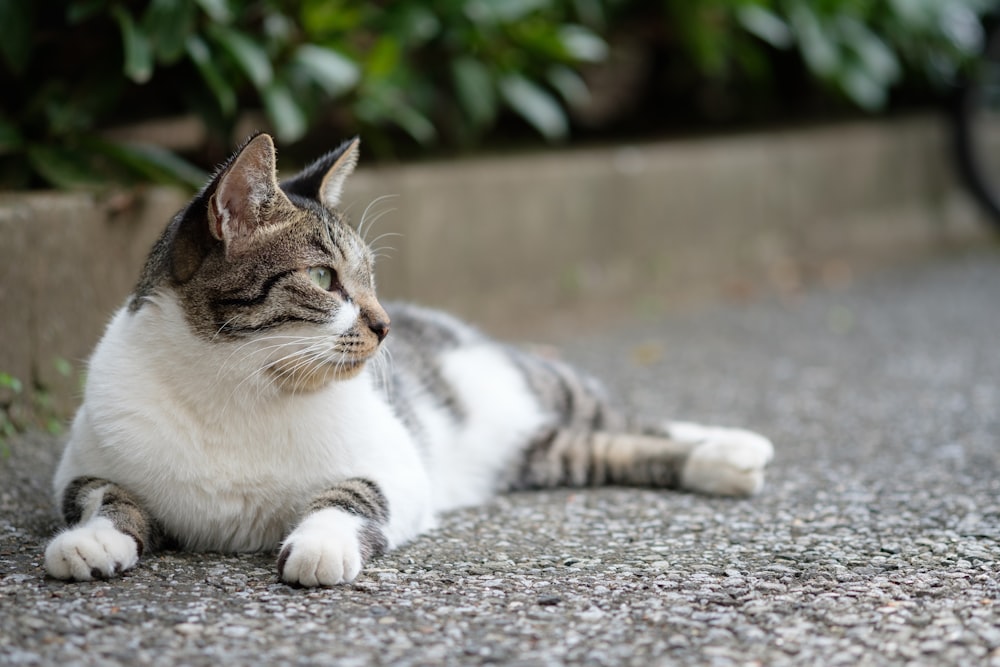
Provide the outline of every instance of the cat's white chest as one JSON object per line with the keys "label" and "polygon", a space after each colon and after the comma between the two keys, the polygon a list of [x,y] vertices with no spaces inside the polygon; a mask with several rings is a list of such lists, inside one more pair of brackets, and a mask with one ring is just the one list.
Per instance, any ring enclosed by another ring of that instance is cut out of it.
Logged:
{"label": "cat's white chest", "polygon": [[[417,461],[412,442],[365,376],[335,384],[315,393],[302,395],[260,394],[258,388],[239,386],[212,372],[212,360],[163,354],[161,359],[150,341],[133,336],[133,316],[119,312],[92,358],[85,402],[75,420],[67,450],[55,477],[58,492],[77,476],[90,475],[108,479],[135,492],[158,522],[189,549],[247,551],[273,548],[291,528],[313,496],[341,479],[378,473],[371,462],[385,456]],[[167,339],[166,345],[186,343],[188,356],[197,343]]]}
{"label": "cat's white chest", "polygon": [[[358,448],[367,438],[363,427],[356,422],[350,411],[337,410],[334,404],[321,411],[314,403],[322,397],[304,397],[305,405],[272,406],[257,413],[235,412],[212,421],[186,411],[185,406],[165,404],[137,407],[134,402],[128,415],[115,411],[88,415],[95,445],[83,441],[79,458],[84,468],[96,463],[106,475],[136,492],[169,534],[180,536],[186,548],[231,551],[259,550],[274,547],[293,524],[313,494],[339,480],[351,476],[358,467]],[[353,443],[344,436],[351,433],[355,436]]]}
{"label": "cat's white chest", "polygon": [[312,495],[350,472],[355,466],[355,453],[340,436],[350,425],[306,415],[296,410],[288,410],[286,414],[249,415],[221,424],[195,426],[193,430],[177,434],[175,455],[165,462],[166,480],[157,489],[162,500],[152,504],[170,532],[184,536],[191,548],[217,548],[228,551],[253,550],[274,546],[291,527]]}

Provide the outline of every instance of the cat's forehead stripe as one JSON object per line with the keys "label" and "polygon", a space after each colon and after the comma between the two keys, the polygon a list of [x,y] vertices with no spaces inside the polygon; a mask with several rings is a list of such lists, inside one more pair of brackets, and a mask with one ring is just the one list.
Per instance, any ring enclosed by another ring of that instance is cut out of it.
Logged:
{"label": "cat's forehead stripe", "polygon": [[337,244],[331,240],[329,240],[320,235],[316,235],[309,239],[309,245],[313,248],[317,250],[320,255],[325,256],[331,255],[335,250],[343,259],[343,254]]}

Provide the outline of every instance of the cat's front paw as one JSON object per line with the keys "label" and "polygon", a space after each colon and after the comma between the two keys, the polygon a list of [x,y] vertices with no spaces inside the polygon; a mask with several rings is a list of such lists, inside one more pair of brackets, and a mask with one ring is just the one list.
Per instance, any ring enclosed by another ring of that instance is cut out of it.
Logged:
{"label": "cat's front paw", "polygon": [[360,572],[364,561],[359,534],[364,520],[338,509],[331,508],[318,511],[308,516],[285,540],[280,551],[277,564],[279,578],[286,583],[306,587],[330,586],[353,581]]}
{"label": "cat's front paw", "polygon": [[58,579],[84,581],[111,578],[135,566],[139,558],[138,544],[134,538],[116,529],[109,519],[97,516],[85,524],[67,530],[56,536],[48,545],[45,552],[45,568],[49,575]]}
{"label": "cat's front paw", "polygon": [[741,496],[753,495],[763,488],[765,467],[773,457],[773,444],[762,435],[747,430],[706,426],[690,423],[671,423],[669,427],[671,437],[677,441],[695,444],[681,472],[681,488],[714,495]]}

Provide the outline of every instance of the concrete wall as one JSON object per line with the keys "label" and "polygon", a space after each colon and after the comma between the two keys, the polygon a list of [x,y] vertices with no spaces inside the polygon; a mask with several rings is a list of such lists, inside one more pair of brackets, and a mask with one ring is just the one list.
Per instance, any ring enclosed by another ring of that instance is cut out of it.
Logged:
{"label": "concrete wall", "polygon": [[522,325],[512,320],[525,311],[529,319],[553,309],[577,310],[591,302],[616,303],[624,309],[665,307],[681,301],[787,284],[840,263],[896,253],[979,232],[960,191],[955,187],[944,129],[937,118],[924,117],[886,123],[862,123],[826,128],[457,162],[367,171],[354,181],[346,197],[356,218],[368,202],[383,194],[395,195],[372,206],[372,212],[395,208],[376,224],[373,236],[385,231],[402,233],[385,241],[398,250],[381,266],[380,281],[384,292],[455,309],[505,333],[516,333]]}
{"label": "concrete wall", "polygon": [[[169,218],[187,195],[167,188],[149,188],[130,193],[118,193],[101,198],[85,193],[0,194],[0,370],[22,380],[28,386],[43,387],[51,393],[57,414],[63,414],[75,404],[83,365],[109,318],[136,281],[144,257]],[[58,367],[68,361],[74,370],[67,374]]]}
{"label": "concrete wall", "polygon": [[[615,316],[707,298],[743,296],[764,290],[789,289],[813,276],[844,276],[862,265],[890,260],[949,242],[983,235],[968,202],[954,185],[945,134],[939,118],[921,118],[610,148],[565,151],[360,170],[349,184],[344,200],[353,219],[382,217],[372,224],[369,239],[392,232],[374,245],[394,247],[378,265],[382,297],[411,299],[453,310],[505,335],[538,331],[539,322],[559,322],[561,313]],[[149,246],[188,195],[166,188],[146,188],[125,194],[0,194],[0,370],[53,391],[61,414],[74,405],[78,380],[58,372],[56,359],[71,361],[79,370],[107,320],[132,287]]]}

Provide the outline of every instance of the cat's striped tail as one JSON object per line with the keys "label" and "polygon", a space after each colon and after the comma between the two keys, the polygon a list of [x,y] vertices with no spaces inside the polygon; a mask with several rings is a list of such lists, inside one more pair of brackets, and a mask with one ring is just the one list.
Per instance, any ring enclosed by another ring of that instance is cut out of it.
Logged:
{"label": "cat's striped tail", "polygon": [[763,485],[765,467],[773,456],[773,447],[765,437],[746,430],[705,426],[686,422],[664,422],[660,424],[638,424],[612,405],[599,382],[560,362],[513,351],[512,356],[535,394],[553,417],[552,423],[537,434],[526,447],[510,485],[512,489],[523,489],[571,486],[625,485],[680,489],[718,495],[741,496],[756,494]]}

